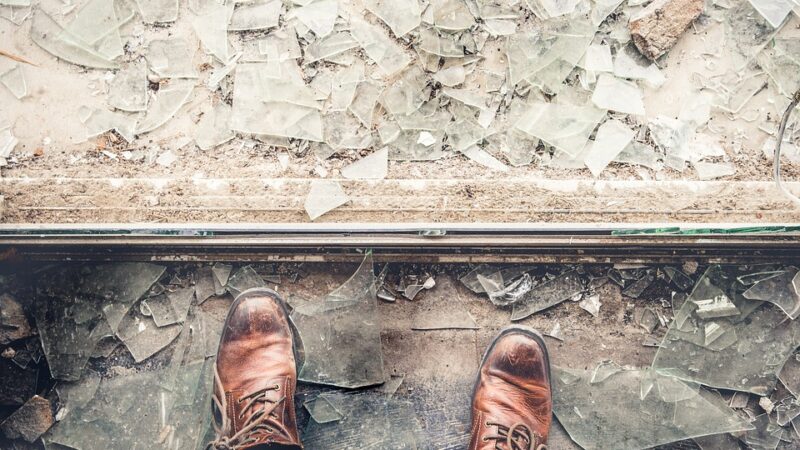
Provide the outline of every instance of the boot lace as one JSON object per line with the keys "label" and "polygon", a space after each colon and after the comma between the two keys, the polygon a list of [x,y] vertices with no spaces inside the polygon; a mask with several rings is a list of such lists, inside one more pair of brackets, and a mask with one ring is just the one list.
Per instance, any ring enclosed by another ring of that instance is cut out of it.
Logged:
{"label": "boot lace", "polygon": [[516,423],[510,427],[498,423],[486,422],[486,427],[496,427],[498,431],[497,435],[492,435],[483,437],[484,441],[496,440],[495,448],[499,450],[547,450],[547,446],[542,443],[537,445],[537,441],[541,441],[541,437],[532,431],[524,424],[520,422]]}
{"label": "boot lace", "polygon": [[[233,426],[231,419],[227,415],[227,402],[217,369],[215,369],[214,379],[221,396],[213,395],[213,402],[221,413],[221,425],[215,419],[213,423],[217,438],[206,446],[206,450],[237,450],[249,444],[257,443],[259,439],[259,434],[278,435],[291,441],[289,432],[274,413],[275,409],[286,400],[285,396],[280,397],[276,402],[266,398],[267,392],[280,390],[280,386],[276,384],[253,392],[243,396],[236,401],[240,404],[245,403],[238,413],[238,418],[242,419],[249,410],[255,410],[242,425],[242,427],[238,432],[231,434]],[[261,408],[257,409],[256,404],[261,404]]]}

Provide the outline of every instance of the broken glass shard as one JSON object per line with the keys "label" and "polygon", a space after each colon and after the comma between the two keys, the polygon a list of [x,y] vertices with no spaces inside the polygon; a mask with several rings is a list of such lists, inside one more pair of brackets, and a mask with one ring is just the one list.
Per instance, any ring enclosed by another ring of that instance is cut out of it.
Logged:
{"label": "broken glass shard", "polygon": [[494,171],[505,172],[509,170],[507,166],[487,152],[476,145],[472,145],[467,148],[459,151],[473,161]]}
{"label": "broken glass shard", "polygon": [[86,48],[79,43],[79,38],[69,36],[69,32],[64,29],[42,10],[37,10],[33,17],[30,33],[31,39],[38,45],[53,55],[68,62],[92,68],[109,69],[115,69],[119,66],[110,59],[103,56],[92,50]]}
{"label": "broken glass shard", "polygon": [[665,116],[658,116],[648,120],[648,125],[653,141],[665,152],[668,157],[673,157],[685,161],[691,158],[689,143],[693,133],[692,129],[684,122]]}
{"label": "broken glass shard", "polygon": [[241,293],[249,289],[264,287],[265,283],[263,279],[252,267],[248,265],[241,268],[231,275],[227,282],[227,286],[233,295],[237,296]]}
{"label": "broken glass shard", "polygon": [[545,335],[551,337],[560,341],[564,341],[562,330],[560,323],[557,320],[549,332],[545,333]]}
{"label": "broken glass shard", "polygon": [[[53,378],[65,380],[75,380],[79,379],[88,360],[92,353],[99,338],[93,335],[93,331],[97,326],[97,310],[98,304],[85,298],[80,298],[70,301],[66,298],[44,298],[39,302],[34,312],[34,318],[39,331],[39,337]],[[95,316],[88,320],[83,316],[90,315],[93,311]]]}
{"label": "broken glass shard", "polygon": [[398,375],[393,374],[385,383],[376,388],[376,391],[386,394],[388,397],[392,397],[397,391],[404,381],[405,375],[402,374]]}
{"label": "broken glass shard", "polygon": [[93,295],[104,299],[102,311],[112,331],[116,331],[118,326],[133,304],[143,296],[161,277],[165,271],[165,267],[146,263],[119,263],[99,265],[93,268],[88,275],[83,278],[82,284],[79,288],[79,292],[85,295]]}
{"label": "broken glass shard", "polygon": [[[377,307],[375,279],[371,252],[368,252],[360,266],[349,280],[323,298],[297,307],[292,313],[292,318],[299,332],[305,353],[305,362],[299,371],[298,378],[303,381],[352,388],[381,384],[385,379],[381,341],[381,327]],[[344,411],[346,417],[352,416]]]}
{"label": "broken glass shard", "polygon": [[465,46],[458,41],[458,36],[438,31],[433,28],[423,28],[420,32],[420,41],[419,48],[424,51],[433,55],[454,58],[460,58],[465,56]]}
{"label": "broken glass shard", "polygon": [[86,110],[87,115],[82,119],[86,128],[86,134],[87,138],[93,138],[109,131],[113,130],[120,134],[126,141],[131,142],[136,138],[135,129],[135,118],[130,115],[122,113],[114,112],[104,109]]}
{"label": "broken glass shard", "polygon": [[417,304],[417,308],[412,320],[411,330],[467,329],[480,329],[477,324],[458,296],[454,295],[455,289],[452,282],[449,278],[440,279],[440,285],[437,290],[441,295],[428,295]]}
{"label": "broken glass shard", "polygon": [[312,419],[318,424],[324,424],[333,422],[337,422],[343,419],[344,415],[336,408],[328,397],[327,395],[322,394],[315,399],[304,402],[304,406],[311,416]]}
{"label": "broken glass shard", "polygon": [[605,111],[589,106],[577,106],[553,103],[534,103],[516,124],[517,128],[530,135],[539,138],[543,141],[572,156],[576,155],[586,144],[591,134],[602,118],[606,115]]}
{"label": "broken glass shard", "polygon": [[698,174],[698,178],[701,180],[710,180],[733,175],[737,172],[733,163],[721,163],[699,162],[694,162],[693,165]]}
{"label": "broken glass shard", "polygon": [[[599,0],[595,2],[590,14],[592,22],[595,26],[600,26],[611,13],[613,13],[622,2],[622,0]],[[629,0],[628,5],[633,6]]]}
{"label": "broken glass shard", "polygon": [[592,316],[597,317],[601,306],[600,297],[597,293],[586,297],[579,302],[579,306],[583,309],[591,314]]}
{"label": "broken glass shard", "polygon": [[296,34],[293,30],[286,31],[280,30],[272,32],[262,40],[257,41],[257,47],[261,57],[257,61],[276,62],[280,62],[300,58],[302,53]]}
{"label": "broken glass shard", "polygon": [[502,287],[504,281],[502,280],[503,274],[502,270],[490,275],[496,279],[494,281],[479,274],[478,278],[484,290],[495,305],[502,306],[513,304],[519,301],[532,289],[534,285],[532,277],[527,272],[516,280]]}
{"label": "broken glass shard", "polygon": [[173,79],[167,84],[161,86],[154,99],[151,103],[145,115],[137,125],[136,132],[138,134],[150,132],[163,125],[173,117],[186,102],[194,89],[195,80],[185,79]]}
{"label": "broken glass shard", "polygon": [[[553,393],[554,413],[574,441],[586,449],[636,449],[653,447],[695,437],[721,433],[746,431],[752,428],[749,423],[739,417],[719,398],[702,391],[697,391],[689,386],[679,389],[683,382],[646,370],[619,370],[600,382],[591,382],[591,373],[572,369],[568,375],[564,369],[553,368]],[[662,383],[665,390],[657,395],[647,389],[647,395],[641,396],[643,384],[650,382],[652,389],[663,378],[668,378]],[[573,383],[564,383],[564,378],[577,377]],[[607,408],[608,402],[616,402],[617,408]]]}
{"label": "broken glass shard", "polygon": [[364,81],[364,64],[359,62],[348,67],[334,74],[332,78],[332,86],[328,111],[342,111],[347,110],[354,98],[356,89],[360,82]]}
{"label": "broken glass shard", "polygon": [[587,49],[584,59],[584,67],[587,71],[600,72],[613,72],[613,63],[610,46],[606,44],[592,44]]}
{"label": "broken glass shard", "polygon": [[792,10],[793,6],[791,1],[787,0],[749,0],[750,4],[776,29],[780,27],[784,20]]}
{"label": "broken glass shard", "polygon": [[800,398],[800,352],[796,352],[789,357],[779,373],[778,377],[786,388],[797,398]]}
{"label": "broken glass shard", "polygon": [[652,308],[648,307],[636,307],[634,310],[634,319],[635,323],[649,333],[652,333],[660,324],[658,316]]}
{"label": "broken glass shard", "polygon": [[147,304],[147,308],[152,313],[151,316],[158,326],[161,327],[185,321],[188,314],[189,307],[194,296],[194,287],[180,288],[180,289],[143,300],[143,304]]}
{"label": "broken glass shard", "polygon": [[433,17],[433,22],[436,27],[443,30],[454,31],[460,31],[468,29],[476,22],[466,3],[459,0],[432,0],[430,6]]}
{"label": "broken glass shard", "polygon": [[310,140],[318,142],[323,141],[323,124],[319,105],[316,101],[313,93],[303,81],[292,76],[289,67],[277,63],[266,63],[237,64],[236,79],[233,97],[233,107],[230,123],[232,129],[242,132]]}
{"label": "broken glass shard", "polygon": [[212,272],[215,278],[215,282],[221,286],[226,286],[228,282],[229,277],[232,271],[232,265],[220,263],[216,263],[212,268]]}
{"label": "broken glass shard", "polygon": [[[795,337],[800,327],[796,321],[786,320],[786,315],[775,305],[746,299],[742,294],[745,289],[735,278],[741,274],[737,268],[732,266],[711,266],[699,281],[689,298],[675,314],[675,319],[671,324],[653,363],[653,367],[662,372],[669,373],[680,378],[718,388],[737,390],[764,395],[774,388],[778,372],[796,346]],[[738,308],[739,314],[722,318],[702,319],[697,313],[697,302],[721,296],[726,296]]]}
{"label": "broken glass shard", "polygon": [[159,327],[156,323],[153,318],[144,316],[138,311],[138,308],[132,308],[128,314],[124,317],[119,326],[117,334],[129,351],[137,363],[146,360],[166,347],[179,335],[183,325],[176,324],[163,327]]}
{"label": "broken glass shard", "polygon": [[796,267],[788,267],[782,274],[757,282],[743,294],[746,299],[765,301],[777,305],[792,321],[800,316],[800,295],[797,288],[800,283],[797,279],[800,272]]}
{"label": "broken glass shard", "polygon": [[433,74],[433,79],[445,86],[453,87],[464,83],[466,76],[466,71],[463,65],[456,65],[446,68],[444,68]]}
{"label": "broken glass shard", "polygon": [[567,19],[565,18],[546,21],[539,33],[517,33],[508,37],[506,47],[511,84],[516,85],[524,80],[548,93],[558,93],[564,86],[563,82],[582,59],[596,31],[586,16]]}
{"label": "broken glass shard", "polygon": [[233,31],[262,30],[278,26],[283,3],[279,0],[260,0],[252,3],[239,3],[234,10],[230,19],[229,30]]}
{"label": "broken glass shard", "polygon": [[800,403],[794,399],[785,401],[783,403],[776,406],[775,410],[777,414],[777,424],[782,427],[783,427],[792,422],[795,418],[800,417]]}
{"label": "broken glass shard", "polygon": [[[339,422],[320,424],[312,421],[303,432],[302,439],[305,448],[312,450],[343,450],[355,448],[363,448],[407,450],[418,448],[425,442],[420,422],[414,411],[413,403],[393,399],[380,392],[350,393],[334,393],[326,394],[327,398],[337,406],[343,417]],[[370,429],[369,433],[363,432]]]}
{"label": "broken glass shard", "polygon": [[123,54],[123,44],[119,31],[119,27],[133,17],[135,13],[127,2],[118,2],[102,0],[90,0],[80,8],[70,23],[64,27],[64,32],[59,38],[63,41],[72,43],[109,60],[113,59]]}
{"label": "broken glass shard", "polygon": [[[763,271],[751,273],[737,277],[737,280],[744,285],[750,286],[761,281],[764,281],[782,274],[786,271],[782,270],[765,270]],[[765,267],[769,268],[770,266]]]}
{"label": "broken glass shard", "polygon": [[384,179],[388,172],[388,148],[383,148],[343,168],[341,171],[342,177],[350,179]]}
{"label": "broken glass shard", "polygon": [[336,32],[325,37],[318,39],[307,46],[305,50],[305,57],[307,62],[315,62],[327,58],[333,57],[358,46],[358,42],[347,32]]}
{"label": "broken glass shard", "polygon": [[374,120],[374,111],[382,92],[379,86],[371,82],[367,81],[358,84],[355,92],[355,96],[348,108],[359,121],[367,128],[372,128]]}
{"label": "broken glass shard", "polygon": [[514,308],[510,320],[515,321],[523,319],[535,313],[551,307],[569,299],[585,290],[583,284],[578,272],[571,271],[538,285],[531,289],[518,303],[514,304]]}
{"label": "broken glass shard", "polygon": [[0,60],[0,82],[18,99],[24,98],[27,94],[27,86],[24,74],[22,69],[22,65],[18,63],[9,62],[9,64],[4,64],[7,60]]}
{"label": "broken glass shard", "polygon": [[421,21],[421,10],[417,0],[410,0],[402,2],[394,2],[387,0],[367,0],[365,3],[366,8],[388,25],[397,38],[402,37],[419,26]]}
{"label": "broken glass shard", "polygon": [[609,360],[606,360],[597,365],[592,373],[591,379],[589,381],[590,384],[600,383],[604,381],[613,375],[620,372],[624,370],[621,366],[614,362]]}
{"label": "broken glass shard", "polygon": [[145,63],[141,60],[137,60],[122,68],[115,76],[109,85],[109,91],[107,100],[108,105],[120,110],[132,112],[146,111],[148,98],[147,91],[147,68]]}
{"label": "broken glass shard", "polygon": [[206,52],[214,56],[223,64],[227,64],[230,58],[228,36],[228,25],[232,16],[234,7],[234,3],[230,2],[226,4],[210,2],[203,12],[197,16],[192,21],[192,25],[197,35],[205,48]]}
{"label": "broken glass shard", "polygon": [[367,54],[380,68],[387,77],[395,74],[403,69],[411,63],[411,60],[404,50],[385,34],[382,28],[368,23],[362,19],[354,16],[351,20],[351,34],[356,39]]}
{"label": "broken glass shard", "polygon": [[178,0],[136,0],[140,13],[143,19],[146,23],[165,23],[177,21],[179,7]]}
{"label": "broken glass shard", "polygon": [[773,450],[777,448],[781,440],[782,433],[782,429],[770,419],[769,414],[763,414],[753,419],[752,424],[756,429],[748,431],[744,434],[743,440],[750,448],[762,450]]}
{"label": "broken glass shard", "polygon": [[607,166],[610,162],[614,160],[621,151],[626,148],[633,138],[635,133],[627,126],[621,122],[615,119],[610,119],[605,122],[599,127],[589,152],[584,161],[586,165],[596,178]]}
{"label": "broken glass shard", "polygon": [[159,76],[167,78],[197,78],[198,76],[192,61],[194,53],[185,40],[178,38],[170,38],[172,39],[150,41],[146,58],[149,64],[150,69]]}
{"label": "broken glass shard", "polygon": [[701,319],[710,319],[722,317],[727,317],[739,314],[739,310],[736,307],[726,295],[721,294],[709,299],[700,299],[692,300],[697,306],[695,312]]}
{"label": "broken glass shard", "polygon": [[639,165],[650,168],[654,170],[660,170],[663,168],[663,164],[660,160],[661,156],[654,148],[646,144],[634,141],[619,154],[617,156],[614,161],[623,163]]}
{"label": "broken glass shard", "polygon": [[231,108],[226,102],[220,102],[213,110],[205,114],[198,123],[195,139],[197,146],[202,150],[208,150],[229,141],[235,137],[235,133],[231,130],[229,125],[231,112]]}
{"label": "broken glass shard", "polygon": [[615,58],[613,71],[615,76],[635,80],[642,80],[648,85],[653,88],[658,88],[666,82],[666,78],[656,65],[641,55],[634,45],[631,44],[618,51]]}
{"label": "broken glass shard", "polygon": [[315,220],[326,213],[347,203],[350,199],[344,191],[338,182],[331,180],[312,180],[309,192],[304,203],[304,207],[311,220]]}
{"label": "broken glass shard", "polygon": [[178,384],[173,392],[158,385],[168,374],[166,370],[147,371],[104,378],[92,399],[86,403],[68,405],[70,412],[64,419],[58,422],[44,438],[48,447],[58,444],[74,448],[124,448],[128,449],[149,448],[198,448],[204,445],[203,438],[209,425],[208,405],[210,401],[212,363],[200,363],[183,367],[177,378]]}
{"label": "broken glass shard", "polygon": [[633,83],[617,78],[610,74],[602,73],[599,77],[592,98],[593,104],[599,108],[605,109],[628,114],[642,116],[645,114],[642,91]]}
{"label": "broken glass shard", "polygon": [[483,28],[493,36],[509,36],[514,34],[517,30],[517,24],[513,21],[509,20],[495,19],[485,19],[483,23]]}
{"label": "broken glass shard", "polygon": [[301,7],[293,9],[291,11],[292,16],[296,18],[315,33],[319,37],[324,37],[328,35],[333,31],[336,20],[338,16],[338,1],[334,0],[318,0]]}
{"label": "broken glass shard", "polygon": [[693,280],[681,271],[672,267],[667,266],[663,269],[671,284],[681,291],[687,291],[692,288],[694,284]]}

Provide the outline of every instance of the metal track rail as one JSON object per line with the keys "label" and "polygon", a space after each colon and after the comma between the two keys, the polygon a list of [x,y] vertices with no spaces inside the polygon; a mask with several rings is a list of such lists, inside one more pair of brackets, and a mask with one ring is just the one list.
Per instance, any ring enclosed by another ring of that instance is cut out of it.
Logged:
{"label": "metal track rail", "polygon": [[800,261],[800,233],[768,234],[733,234],[713,233],[700,235],[652,234],[616,235],[600,227],[572,228],[512,226],[490,229],[473,226],[426,228],[420,226],[391,228],[351,226],[351,231],[314,227],[269,229],[211,228],[130,227],[126,229],[110,227],[103,230],[47,229],[36,228],[20,229],[0,228],[0,265],[37,261],[253,261],[269,262],[290,261],[325,262],[358,261],[366,249],[372,249],[375,259],[381,261],[444,263],[681,263],[687,260],[715,263],[755,263]]}

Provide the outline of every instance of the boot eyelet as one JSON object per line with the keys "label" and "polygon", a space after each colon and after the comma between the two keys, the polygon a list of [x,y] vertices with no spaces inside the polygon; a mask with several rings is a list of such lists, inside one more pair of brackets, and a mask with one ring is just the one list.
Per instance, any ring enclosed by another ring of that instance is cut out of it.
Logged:
{"label": "boot eyelet", "polygon": [[277,390],[281,389],[280,388],[280,385],[279,384],[275,384],[274,388]]}

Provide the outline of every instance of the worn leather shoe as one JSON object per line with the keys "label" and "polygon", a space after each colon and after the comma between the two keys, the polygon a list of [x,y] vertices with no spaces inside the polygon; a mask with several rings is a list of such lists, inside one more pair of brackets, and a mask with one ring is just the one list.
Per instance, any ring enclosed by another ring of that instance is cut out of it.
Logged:
{"label": "worn leather shoe", "polygon": [[510,327],[503,330],[489,347],[482,362],[473,394],[471,440],[468,450],[545,450],[552,417],[552,403],[549,359],[543,338],[534,330],[523,327]]}
{"label": "worn leather shoe", "polygon": [[294,401],[297,375],[293,332],[284,303],[277,293],[269,289],[260,288],[243,291],[232,304],[223,329],[216,360],[214,398],[216,439],[208,445],[208,449],[225,450],[256,449],[302,449],[297,428]]}

